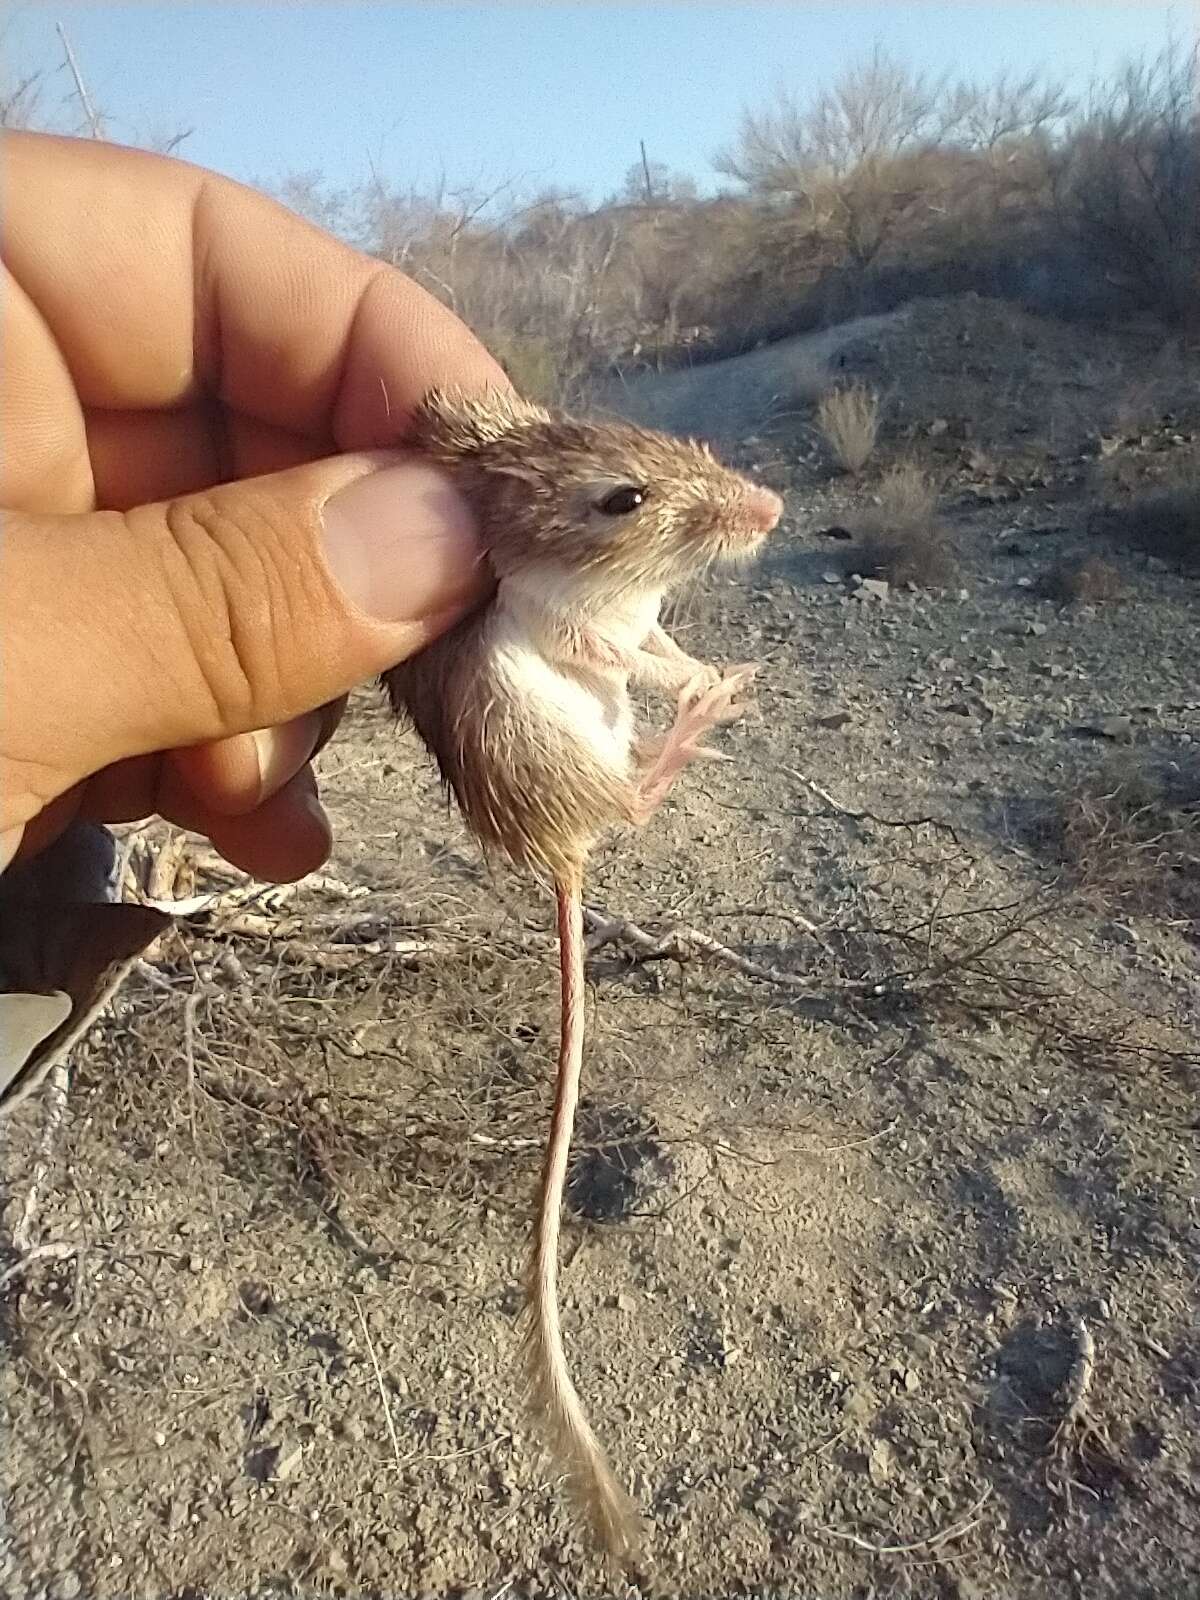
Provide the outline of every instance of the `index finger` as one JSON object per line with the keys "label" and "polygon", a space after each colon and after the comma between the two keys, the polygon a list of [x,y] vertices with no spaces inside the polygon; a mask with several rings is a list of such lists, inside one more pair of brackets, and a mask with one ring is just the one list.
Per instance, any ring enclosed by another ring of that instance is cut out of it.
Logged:
{"label": "index finger", "polygon": [[351,450],[396,443],[402,438],[414,405],[430,386],[510,387],[501,369],[461,321],[403,273],[344,244],[253,190],[179,160],[89,140],[8,131],[0,151],[5,199],[4,260],[60,348],[84,408],[124,411],[181,409],[207,397],[263,423]]}

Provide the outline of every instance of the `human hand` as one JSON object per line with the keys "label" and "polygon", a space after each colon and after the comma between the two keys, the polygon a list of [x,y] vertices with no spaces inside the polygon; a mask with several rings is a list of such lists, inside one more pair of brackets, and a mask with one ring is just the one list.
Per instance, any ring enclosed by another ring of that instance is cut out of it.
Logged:
{"label": "human hand", "polygon": [[486,593],[487,576],[466,504],[434,469],[398,454],[412,408],[429,386],[509,387],[501,371],[464,326],[403,274],[345,246],[256,193],[179,161],[91,141],[7,132],[0,153],[4,197],[0,499],[5,515],[0,557],[0,867],[38,851],[76,817],[116,823],[155,813],[206,835],[227,859],[255,875],[280,881],[304,875],[328,855],[331,830],[316,795],[311,759],[335,728],[349,689],[423,647]]}

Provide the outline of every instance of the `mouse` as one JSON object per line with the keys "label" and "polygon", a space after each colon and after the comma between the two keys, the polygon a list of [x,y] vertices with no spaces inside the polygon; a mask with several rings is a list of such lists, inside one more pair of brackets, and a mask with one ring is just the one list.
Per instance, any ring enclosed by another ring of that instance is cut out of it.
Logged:
{"label": "mouse", "polygon": [[[719,669],[692,657],[670,637],[659,618],[668,593],[711,567],[746,562],[756,555],[784,512],[779,496],[720,463],[706,444],[614,420],[578,418],[496,390],[479,396],[434,389],[417,406],[406,442],[444,470],[471,506],[496,584],[488,602],[382,679],[394,713],[418,733],[483,850],[535,875],[555,896],[561,989],[560,1032],[552,1118],[543,1163],[527,1270],[523,1349],[529,1399],[574,1505],[610,1562],[628,1567],[640,1551],[647,1526],[618,1481],[572,1380],[560,1325],[557,1284],[560,1219],[584,1053],[584,878],[590,852],[610,829],[649,823],[681,773],[697,759],[727,759],[704,736],[740,716],[755,669],[750,663]],[[650,690],[674,700],[674,721],[657,737],[637,725],[630,689]]]}

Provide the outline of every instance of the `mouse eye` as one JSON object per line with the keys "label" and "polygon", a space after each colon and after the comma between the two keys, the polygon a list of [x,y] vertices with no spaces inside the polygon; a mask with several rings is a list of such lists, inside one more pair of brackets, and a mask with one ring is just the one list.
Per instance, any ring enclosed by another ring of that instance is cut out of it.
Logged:
{"label": "mouse eye", "polygon": [[647,497],[647,491],[643,488],[632,485],[625,485],[611,492],[598,502],[597,509],[607,515],[620,516],[627,515],[642,505]]}

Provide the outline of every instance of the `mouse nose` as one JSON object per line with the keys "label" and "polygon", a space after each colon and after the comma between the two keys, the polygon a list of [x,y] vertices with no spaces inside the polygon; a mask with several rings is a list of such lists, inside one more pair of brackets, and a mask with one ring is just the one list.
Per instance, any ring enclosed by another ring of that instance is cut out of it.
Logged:
{"label": "mouse nose", "polygon": [[783,513],[784,505],[779,495],[765,487],[755,486],[748,497],[748,509],[751,522],[755,529],[764,534],[771,532],[777,525]]}

